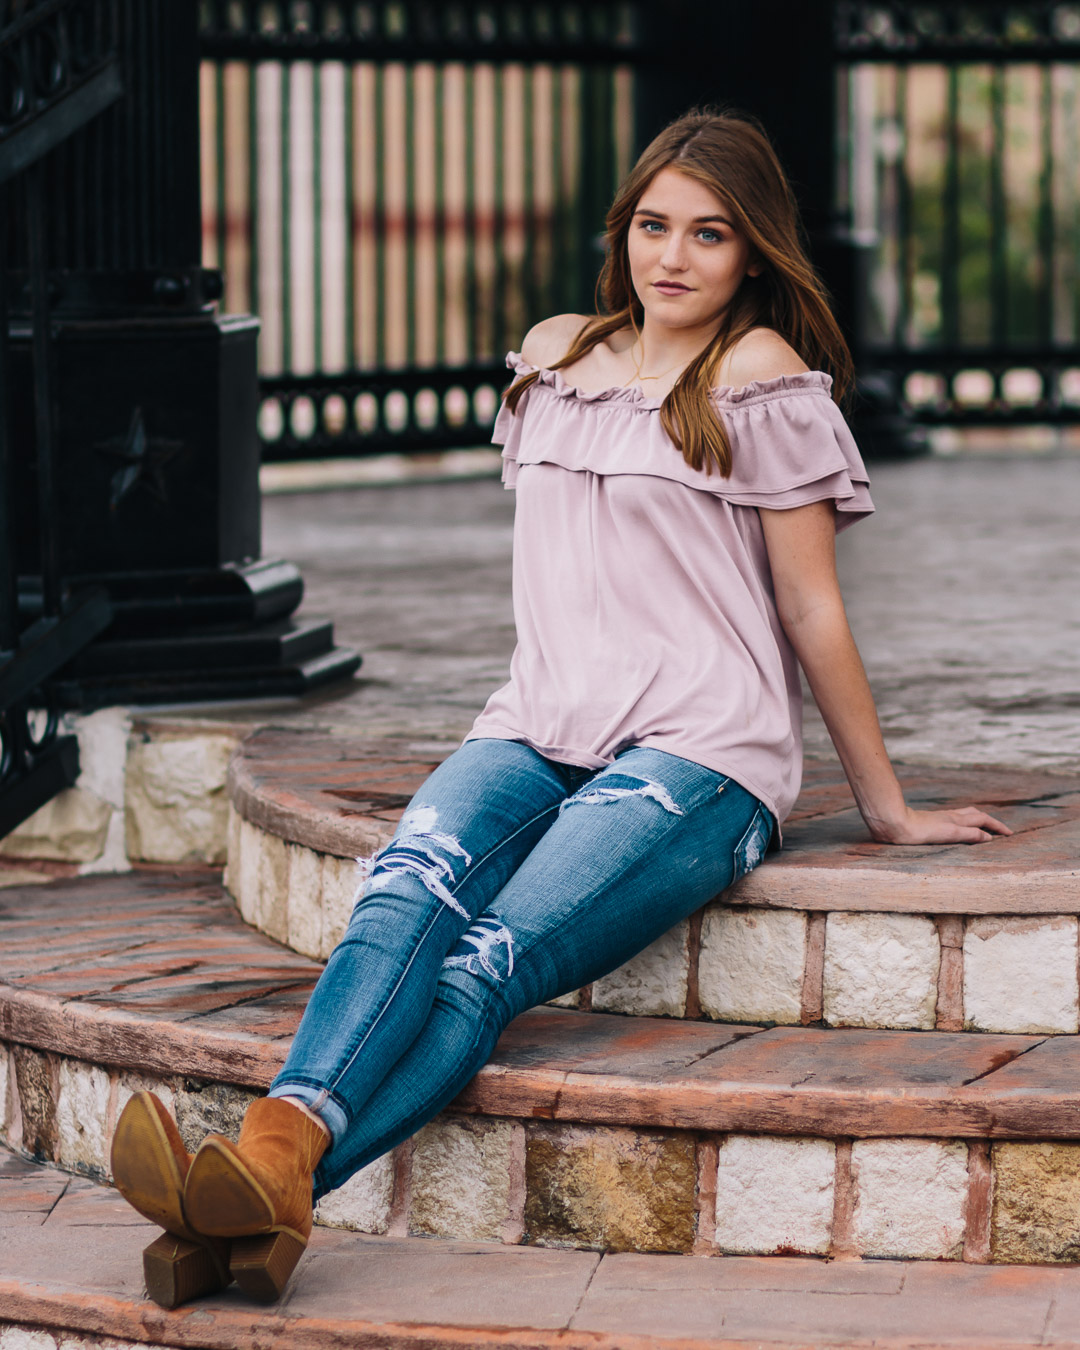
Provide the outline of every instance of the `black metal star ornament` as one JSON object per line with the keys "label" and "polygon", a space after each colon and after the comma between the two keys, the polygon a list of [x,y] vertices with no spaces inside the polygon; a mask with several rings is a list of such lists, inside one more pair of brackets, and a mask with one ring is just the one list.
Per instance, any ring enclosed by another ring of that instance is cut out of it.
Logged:
{"label": "black metal star ornament", "polygon": [[137,405],[133,410],[130,424],[126,437],[114,437],[93,447],[97,452],[121,461],[122,466],[111,477],[110,509],[114,510],[140,483],[163,505],[168,501],[164,468],[183,448],[182,442],[147,435],[142,407]]}

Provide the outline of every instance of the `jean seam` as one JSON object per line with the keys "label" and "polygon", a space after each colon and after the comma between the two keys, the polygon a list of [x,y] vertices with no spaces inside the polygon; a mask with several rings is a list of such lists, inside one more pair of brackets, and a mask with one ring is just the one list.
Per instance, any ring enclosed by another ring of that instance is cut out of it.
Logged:
{"label": "jean seam", "polygon": [[435,901],[428,924],[420,936],[382,1005],[355,1046],[348,1054],[346,1061],[332,1077],[328,1075],[328,1083],[323,1085],[332,1094],[344,1075],[351,1067],[396,997],[405,978],[446,907],[441,901]]}
{"label": "jean seam", "polygon": [[298,1087],[305,1087],[326,1094],[342,1112],[346,1119],[347,1125],[352,1122],[352,1114],[343,1101],[332,1089],[327,1087],[324,1083],[311,1080],[301,1073],[290,1074],[280,1085],[275,1080],[270,1087],[281,1095],[281,1089],[294,1085]]}
{"label": "jean seam", "polygon": [[466,868],[465,872],[460,881],[456,882],[453,888],[448,888],[450,894],[456,896],[459,890],[467,881],[471,881],[479,869],[522,833],[551,812],[559,809],[568,798],[564,797],[561,801],[537,813],[527,821],[523,822],[514,832],[498,842],[495,846],[477,860],[476,864]]}
{"label": "jean seam", "polygon": [[[407,1128],[403,1138],[409,1138],[415,1131],[413,1124],[417,1122],[416,1129],[432,1118],[430,1107],[431,1103],[439,1100],[439,1093],[425,1100],[424,1104],[411,1113],[393,1133],[398,1134],[401,1128]],[[482,1038],[482,1034],[487,1026],[486,1019],[477,1026],[468,1050],[463,1058],[468,1061],[474,1054]],[[446,1101],[451,1101],[461,1089],[459,1087]],[[320,1176],[321,1168],[316,1171],[316,1180]],[[477,1069],[466,1081],[471,1081]],[[349,1114],[350,1124],[353,1117]],[[375,1158],[383,1155],[376,1153]]]}

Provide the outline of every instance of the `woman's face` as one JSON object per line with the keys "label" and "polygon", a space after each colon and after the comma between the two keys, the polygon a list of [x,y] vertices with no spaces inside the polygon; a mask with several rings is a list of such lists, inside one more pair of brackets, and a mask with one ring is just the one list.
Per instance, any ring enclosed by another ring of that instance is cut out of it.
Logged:
{"label": "woman's face", "polygon": [[762,267],[751,259],[750,246],[731,220],[731,213],[707,186],[669,166],[658,173],[640,198],[629,227],[628,252],[632,282],[649,321],[665,327],[693,328],[718,322],[746,275],[758,275]]}

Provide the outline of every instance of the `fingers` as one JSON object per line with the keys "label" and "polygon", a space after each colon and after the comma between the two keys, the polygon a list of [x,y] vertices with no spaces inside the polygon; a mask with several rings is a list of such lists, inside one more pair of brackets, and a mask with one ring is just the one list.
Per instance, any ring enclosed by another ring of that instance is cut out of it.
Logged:
{"label": "fingers", "polygon": [[880,842],[899,844],[969,844],[989,842],[997,835],[1008,836],[1014,832],[1004,823],[973,805],[956,809],[924,811],[908,809],[905,819],[900,828],[878,828],[873,835]]}
{"label": "fingers", "polygon": [[1014,832],[1007,825],[978,808],[974,807],[966,807],[950,813],[951,818],[964,825],[974,827],[982,831],[982,838],[986,839],[995,834],[1002,835],[1010,835]]}
{"label": "fingers", "polygon": [[944,810],[909,813],[914,829],[904,837],[894,838],[893,842],[951,844],[957,843],[970,844],[989,842],[997,835],[1010,835],[1013,831],[1006,825],[977,807],[965,807],[952,810]]}
{"label": "fingers", "polygon": [[980,817],[979,822],[984,830],[990,830],[991,834],[1011,834],[1012,832],[1004,822],[999,820],[995,815],[987,815],[984,810],[979,812]]}
{"label": "fingers", "polygon": [[975,843],[988,842],[993,838],[993,834],[981,829],[958,827],[955,838],[949,842],[968,843]]}

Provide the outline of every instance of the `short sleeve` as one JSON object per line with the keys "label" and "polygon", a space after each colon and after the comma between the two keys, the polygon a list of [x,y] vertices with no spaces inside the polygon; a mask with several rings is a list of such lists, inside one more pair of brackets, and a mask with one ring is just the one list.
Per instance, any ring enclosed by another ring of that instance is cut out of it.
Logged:
{"label": "short sleeve", "polygon": [[664,430],[659,414],[664,401],[625,387],[584,392],[567,383],[561,372],[530,366],[516,353],[508,354],[507,364],[517,376],[534,373],[538,376],[519,400],[516,414],[502,403],[493,429],[493,442],[502,446],[503,484],[512,489],[523,466],[544,463],[605,476],[633,474],[665,478],[739,505],[786,510],[821,500],[834,500],[838,530],[872,513],[868,476],[849,428],[831,397],[832,380],[825,372],[813,371],[756,382],[736,390],[722,386],[712,391],[713,402],[727,429],[733,457],[730,477],[690,467]]}
{"label": "short sleeve", "polygon": [[855,441],[842,413],[830,396],[831,381],[823,372],[810,372],[752,384],[738,391],[716,390],[716,402],[728,430],[733,464],[731,476],[718,484],[716,490],[733,503],[778,510],[791,509],[822,500],[832,500],[836,505],[838,531],[867,516],[875,510],[869,492],[869,479]]}
{"label": "short sleeve", "polygon": [[[502,483],[506,489],[515,489],[518,471],[517,448],[520,440],[521,420],[503,400],[500,404],[492,432],[492,443],[502,447]],[[524,411],[523,405],[519,404],[520,412]],[[528,399],[527,390],[523,398]]]}

